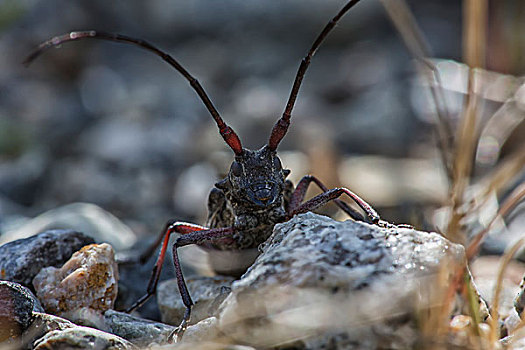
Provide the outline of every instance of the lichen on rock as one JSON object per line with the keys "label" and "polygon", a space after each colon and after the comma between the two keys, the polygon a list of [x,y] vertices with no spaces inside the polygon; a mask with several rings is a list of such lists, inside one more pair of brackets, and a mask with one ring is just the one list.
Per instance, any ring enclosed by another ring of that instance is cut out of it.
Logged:
{"label": "lichen on rock", "polygon": [[47,312],[59,316],[63,317],[80,324],[95,326],[100,329],[104,329],[103,313],[107,310],[112,309],[117,295],[118,283],[118,268],[114,258],[114,252],[112,246],[105,244],[93,244],[84,247],[73,255],[61,268],[49,267],[42,269],[34,279],[33,284],[38,296]]}

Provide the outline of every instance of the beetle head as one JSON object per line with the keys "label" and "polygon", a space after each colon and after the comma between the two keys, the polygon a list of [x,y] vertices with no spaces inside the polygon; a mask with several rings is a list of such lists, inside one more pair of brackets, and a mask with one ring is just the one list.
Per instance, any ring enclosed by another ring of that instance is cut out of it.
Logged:
{"label": "beetle head", "polygon": [[255,151],[244,149],[242,153],[235,156],[235,159],[231,165],[227,178],[216,184],[217,187],[226,191],[230,195],[233,202],[241,203],[245,206],[260,208],[268,207],[281,204],[284,181],[289,171],[282,168],[281,162],[275,151],[270,150],[268,146],[266,145],[260,149]]}

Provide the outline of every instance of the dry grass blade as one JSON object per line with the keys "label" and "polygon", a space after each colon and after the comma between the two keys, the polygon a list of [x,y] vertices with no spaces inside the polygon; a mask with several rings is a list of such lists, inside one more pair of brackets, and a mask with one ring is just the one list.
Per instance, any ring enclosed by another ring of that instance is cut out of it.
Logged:
{"label": "dry grass blade", "polygon": [[491,310],[491,318],[490,323],[491,327],[490,338],[490,344],[495,344],[499,338],[499,312],[498,310],[499,306],[499,302],[501,291],[503,287],[503,281],[504,273],[513,257],[518,250],[525,242],[525,238],[523,238],[518,241],[507,251],[503,257],[498,271],[498,275],[493,298]]}
{"label": "dry grass blade", "polygon": [[431,94],[435,104],[438,119],[437,128],[438,139],[442,161],[449,179],[452,180],[452,160],[451,158],[453,142],[453,138],[452,129],[450,123],[451,118],[445,100],[442,83],[439,71],[435,65],[429,58],[431,56],[429,47],[408,6],[404,0],[381,0],[382,3],[390,18],[399,32],[409,51],[420,64],[420,68],[423,72],[424,77],[427,79]]}
{"label": "dry grass blade", "polygon": [[508,187],[509,182],[519,173],[525,168],[525,144],[516,150],[497,166],[496,170],[489,174],[485,179],[481,180],[483,191],[480,193],[478,202],[482,203],[484,199],[488,197],[490,193],[494,192],[498,194],[504,189]]}
{"label": "dry grass blade", "polygon": [[453,186],[451,195],[452,203],[452,215],[447,230],[447,238],[459,243],[465,243],[466,238],[460,232],[460,222],[464,215],[460,211],[471,173],[477,135],[478,98],[474,91],[477,91],[474,68],[484,68],[485,56],[486,28],[488,13],[488,5],[487,0],[464,0],[464,46],[465,50],[464,54],[465,60],[469,68],[467,95],[465,103],[465,108],[458,132],[454,165],[454,169]]}
{"label": "dry grass blade", "polygon": [[525,196],[525,183],[522,184],[515,188],[513,191],[501,206],[496,216],[494,216],[487,226],[487,227],[477,234],[475,236],[472,240],[467,247],[466,252],[467,259],[470,261],[477,253],[482,243],[489,231],[491,227],[494,223],[498,217],[503,217],[507,215]]}
{"label": "dry grass blade", "polygon": [[470,315],[473,322],[472,327],[473,331],[476,336],[480,336],[480,332],[479,325],[481,321],[480,310],[480,306],[479,297],[477,293],[474,289],[473,285],[471,282],[469,274],[464,274],[464,283],[466,287],[467,301],[468,306]]}
{"label": "dry grass blade", "polygon": [[[490,165],[496,162],[500,154],[502,147],[514,131],[518,127],[525,121],[525,113],[521,106],[522,102],[513,97],[504,102],[496,112],[492,115],[484,126],[480,136],[476,158],[476,162],[486,165]],[[521,139],[521,144],[522,148],[525,140]],[[520,90],[525,91],[525,87],[520,87]]]}

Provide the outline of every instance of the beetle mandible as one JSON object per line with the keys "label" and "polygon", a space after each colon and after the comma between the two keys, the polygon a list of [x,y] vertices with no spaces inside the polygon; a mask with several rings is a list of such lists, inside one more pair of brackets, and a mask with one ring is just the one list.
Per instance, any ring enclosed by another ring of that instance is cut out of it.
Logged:
{"label": "beetle mandible", "polygon": [[[138,46],[156,54],[178,71],[190,84],[205,105],[217,125],[220,134],[235,156],[227,175],[224,179],[216,183],[209,196],[208,205],[209,212],[206,226],[202,226],[173,220],[168,221],[154,244],[136,260],[143,262],[152,255],[160,244],[161,248],[144,296],[134,303],[127,311],[130,312],[139,307],[155,293],[171,234],[176,233],[180,234],[173,246],[173,257],[178,287],[186,309],[176,335],[182,335],[189,321],[193,302],[183,277],[177,249],[190,244],[197,244],[209,249],[224,250],[244,250],[256,248],[270,236],[275,224],[286,221],[295,215],[311,211],[333,200],[345,212],[355,220],[365,221],[382,226],[391,226],[388,222],[382,220],[373,208],[356,194],[345,188],[328,189],[320,180],[310,175],[304,176],[295,187],[287,178],[290,171],[283,168],[276,152],[279,144],[286,134],[290,124],[291,114],[304,76],[312,58],[323,41],[339,21],[359,0],[351,0],[329,21],[317,37],[306,55],[301,62],[294,81],[292,89],[282,116],[274,125],[267,143],[259,150],[250,150],[243,147],[239,138],[232,128],[225,123],[199,82],[173,57],[146,41],[118,34],[95,31],[79,31],[57,36],[41,44],[27,58],[24,63],[29,64],[46,50],[67,42],[90,38],[124,43]],[[343,194],[351,198],[366,214],[366,218],[338,198]],[[304,202],[307,189],[313,182],[324,192]]]}

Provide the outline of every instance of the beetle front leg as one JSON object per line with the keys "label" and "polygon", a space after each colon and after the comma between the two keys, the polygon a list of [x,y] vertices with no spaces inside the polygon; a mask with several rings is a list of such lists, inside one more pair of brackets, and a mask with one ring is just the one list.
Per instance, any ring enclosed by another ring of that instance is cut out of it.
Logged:
{"label": "beetle front leg", "polygon": [[[300,180],[292,194],[289,205],[287,209],[287,213],[289,214],[299,207],[303,201],[305,197],[307,190],[309,186],[312,182],[316,184],[323,192],[327,192],[328,188],[316,177],[311,175],[306,175]],[[334,199],[335,204],[342,210],[346,213],[353,219],[357,221],[365,221],[364,217],[358,212],[352,208],[346,203],[339,199]],[[361,201],[370,207],[368,204],[361,199]]]}
{"label": "beetle front leg", "polygon": [[[127,256],[117,259],[117,263],[120,265],[143,264],[153,255],[159,246],[164,240],[170,226],[178,222],[174,220],[169,220],[165,225],[163,229],[157,237],[155,241],[145,250],[139,255]],[[187,225],[193,225],[192,223]],[[185,223],[179,222],[181,224]],[[202,229],[207,229],[203,227]]]}
{"label": "beetle front leg", "polygon": [[209,229],[206,227],[189,223],[181,222],[170,220],[165,226],[155,243],[141,255],[138,262],[143,263],[152,253],[162,241],[162,247],[160,251],[147,286],[146,293],[127,309],[126,312],[131,312],[145,303],[151,296],[155,294],[157,286],[167,250],[170,237],[173,232],[176,232],[183,235],[189,234],[196,231],[205,231]]}
{"label": "beetle front leg", "polygon": [[345,188],[335,188],[326,191],[303,203],[287,213],[289,218],[297,214],[303,213],[315,210],[319,207],[324,205],[330,201],[338,199],[342,194],[346,194],[348,196],[353,200],[364,210],[371,222],[371,223],[383,225],[384,221],[380,219],[380,217],[376,211],[366,202],[357,195],[351,191]]}
{"label": "beetle front leg", "polygon": [[173,246],[173,257],[177,282],[178,287],[184,304],[186,307],[186,311],[180,324],[177,328],[167,339],[171,341],[173,340],[178,341],[186,329],[189,321],[193,304],[190,294],[186,285],[179,259],[177,249],[184,246],[192,244],[198,244],[223,238],[234,235],[234,227],[230,227],[226,228],[219,228],[202,230],[198,232],[194,232],[178,237]]}

